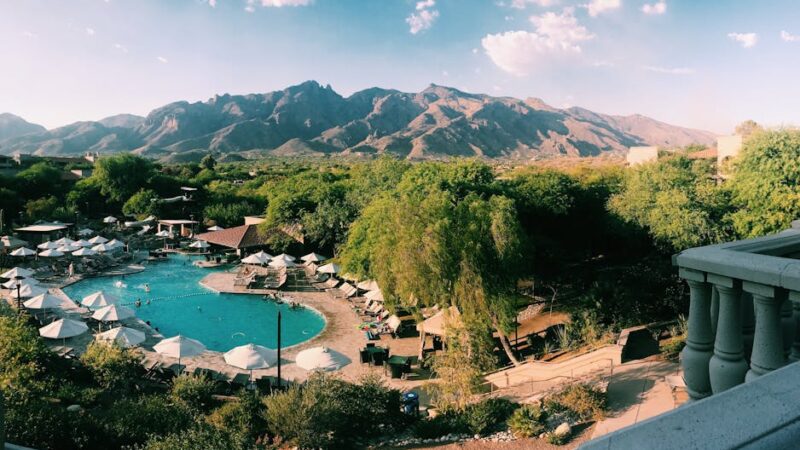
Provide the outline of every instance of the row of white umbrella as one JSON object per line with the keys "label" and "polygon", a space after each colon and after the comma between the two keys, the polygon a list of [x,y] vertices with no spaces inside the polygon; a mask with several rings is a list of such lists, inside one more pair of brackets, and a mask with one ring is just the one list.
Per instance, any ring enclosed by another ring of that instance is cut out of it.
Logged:
{"label": "row of white umbrella", "polygon": [[[68,253],[74,256],[92,256],[101,253],[109,252],[125,246],[124,242],[115,239],[109,240],[101,236],[95,236],[94,238],[87,240],[82,239],[75,241],[68,238],[63,238],[56,241],[49,241],[42,243],[36,247],[43,251],[38,252],[38,255],[44,257],[61,257]],[[23,257],[37,255],[36,251],[25,247],[21,247],[11,252],[11,256],[16,256]]]}
{"label": "row of white umbrella", "polygon": [[[284,253],[274,256],[270,255],[263,250],[245,257],[241,262],[245,264],[258,265],[267,265],[274,268],[289,267],[293,267],[297,266],[296,257]],[[319,262],[326,260],[327,258],[316,253],[311,253],[300,258],[304,263]]]}

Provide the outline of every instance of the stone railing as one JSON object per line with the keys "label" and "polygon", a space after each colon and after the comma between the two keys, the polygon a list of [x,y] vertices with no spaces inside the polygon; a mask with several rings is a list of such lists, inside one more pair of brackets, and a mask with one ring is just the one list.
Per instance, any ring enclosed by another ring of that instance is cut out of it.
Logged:
{"label": "stone railing", "polygon": [[674,257],[680,276],[689,284],[690,296],[687,343],[681,355],[684,378],[690,398],[697,400],[721,392],[743,383],[752,381],[791,362],[800,360],[800,274],[800,231],[800,224],[793,224],[793,228],[778,234],[760,238],[690,249],[682,252]]}

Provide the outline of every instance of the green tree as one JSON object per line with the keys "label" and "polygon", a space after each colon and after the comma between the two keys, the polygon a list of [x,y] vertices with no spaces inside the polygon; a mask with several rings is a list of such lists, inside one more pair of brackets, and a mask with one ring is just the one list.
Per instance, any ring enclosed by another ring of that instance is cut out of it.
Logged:
{"label": "green tree", "polygon": [[124,204],[122,208],[122,211],[125,215],[134,216],[140,219],[152,215],[159,215],[160,207],[160,199],[154,191],[149,189],[142,189],[128,199]]}
{"label": "green tree", "polygon": [[16,179],[19,187],[19,191],[24,198],[29,199],[35,199],[61,192],[63,184],[61,179],[62,171],[58,169],[46,162],[40,162],[33,165],[17,174]]}
{"label": "green tree", "polygon": [[170,392],[170,396],[174,401],[183,403],[190,408],[197,411],[206,411],[211,409],[213,405],[213,397],[215,386],[213,382],[204,377],[187,374],[184,374],[174,379]]}
{"label": "green tree", "polygon": [[208,154],[201,159],[200,163],[200,167],[204,168],[202,169],[214,170],[216,166],[217,162],[215,158],[210,154]]}
{"label": "green tree", "polygon": [[108,390],[115,391],[126,391],[130,389],[141,363],[140,357],[136,354],[118,346],[97,342],[92,342],[81,357],[81,361],[92,373],[98,384]]}
{"label": "green tree", "polygon": [[28,201],[25,205],[25,209],[28,219],[32,221],[45,220],[49,220],[53,219],[54,214],[61,204],[57,198],[53,196],[48,196],[33,200]]}
{"label": "green tree", "polygon": [[150,160],[127,153],[100,158],[96,163],[92,177],[100,187],[101,193],[112,201],[121,202],[125,201],[141,189],[146,187],[155,173],[153,164]]}

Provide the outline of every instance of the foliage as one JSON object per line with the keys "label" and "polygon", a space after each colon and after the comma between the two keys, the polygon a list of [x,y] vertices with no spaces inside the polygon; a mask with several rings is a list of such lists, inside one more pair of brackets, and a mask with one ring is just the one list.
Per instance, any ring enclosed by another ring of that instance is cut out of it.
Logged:
{"label": "foliage", "polygon": [[99,342],[91,342],[81,357],[81,362],[89,368],[98,384],[107,389],[113,391],[129,389],[139,367],[141,363],[138,355],[117,346]]}
{"label": "foliage", "polygon": [[414,424],[412,430],[414,436],[423,439],[431,439],[436,438],[450,434],[459,434],[468,432],[467,427],[463,419],[463,415],[458,412],[447,411],[432,418],[421,420]]}
{"label": "foliage", "polygon": [[206,206],[203,212],[206,222],[227,228],[242,225],[244,216],[258,214],[260,210],[259,206],[247,201],[243,201],[235,203],[214,203]]}
{"label": "foliage", "polygon": [[557,434],[552,432],[547,434],[546,439],[549,444],[560,446],[566,444],[570,437],[570,434]]}
{"label": "foliage", "polygon": [[735,163],[735,178],[730,182],[734,203],[738,209],[731,215],[735,229],[741,237],[754,237],[783,230],[789,226],[800,214],[800,136],[800,130],[785,130],[757,132],[745,140],[738,159]]}
{"label": "foliage", "polygon": [[154,166],[150,160],[127,153],[100,158],[96,163],[92,178],[98,183],[101,193],[112,201],[123,202],[144,187],[148,186],[149,181],[154,174]]}
{"label": "foliage", "polygon": [[231,434],[240,442],[249,447],[254,445],[266,434],[266,423],[264,419],[265,407],[259,396],[255,393],[244,390],[238,395],[237,401],[225,403],[206,417],[206,421],[217,429]]}
{"label": "foliage", "polygon": [[189,374],[182,374],[174,379],[170,392],[170,397],[176,402],[182,403],[193,410],[200,411],[207,411],[211,409],[213,405],[213,396],[215,388],[214,382],[202,376]]}
{"label": "foliage", "polygon": [[15,314],[3,304],[0,308],[0,389],[5,389],[12,385],[15,392],[27,392],[35,388],[34,381],[42,375],[51,358],[51,353],[38,336],[33,328],[27,325],[22,317]]}
{"label": "foliage", "polygon": [[570,385],[558,392],[552,395],[545,400],[545,409],[550,413],[567,413],[573,416],[574,419],[580,421],[599,420],[604,417],[607,406],[607,394],[587,384],[579,383]]}
{"label": "foliage", "polygon": [[184,450],[188,449],[197,450],[240,450],[244,448],[242,443],[237,441],[235,437],[221,430],[212,427],[204,426],[197,426],[186,430],[163,436],[152,436],[144,445],[136,447],[137,450]]}
{"label": "foliage", "polygon": [[28,201],[25,205],[25,210],[27,218],[31,221],[47,220],[51,220],[54,213],[60,204],[59,200],[53,196],[48,196]]}
{"label": "foliage", "polygon": [[500,427],[519,406],[516,404],[504,398],[490,398],[468,405],[464,411],[464,420],[468,429],[471,434],[476,434],[483,435],[496,430]]}
{"label": "foliage", "polygon": [[545,431],[547,414],[545,410],[538,404],[526,404],[515,410],[509,418],[507,423],[511,431],[516,437],[523,438],[529,438],[538,436]]}
{"label": "foliage", "polygon": [[400,410],[399,393],[367,380],[364,385],[353,384],[324,373],[314,373],[303,386],[295,385],[284,392],[274,393],[264,399],[266,410],[264,414],[269,430],[275,435],[302,448],[351,448],[354,439],[375,436],[380,431],[396,425],[402,418]]}
{"label": "foliage", "polygon": [[141,189],[127,200],[122,207],[122,211],[125,215],[134,216],[139,219],[141,219],[150,215],[159,215],[159,197],[152,189]]}
{"label": "foliage", "polygon": [[18,173],[15,178],[17,183],[18,192],[22,194],[23,198],[30,199],[38,199],[46,196],[55,194],[61,190],[63,183],[61,179],[62,172],[51,164],[46,162],[39,162]]}
{"label": "foliage", "polygon": [[217,162],[213,156],[209,154],[203,157],[200,162],[200,166],[204,169],[213,170],[216,166]]}
{"label": "foliage", "polygon": [[117,446],[142,444],[152,435],[167,435],[171,433],[177,433],[190,427],[195,421],[193,412],[181,402],[171,402],[168,397],[161,395],[147,395],[139,398],[128,398],[118,399],[108,409],[97,412],[96,420],[101,423],[109,442]]}

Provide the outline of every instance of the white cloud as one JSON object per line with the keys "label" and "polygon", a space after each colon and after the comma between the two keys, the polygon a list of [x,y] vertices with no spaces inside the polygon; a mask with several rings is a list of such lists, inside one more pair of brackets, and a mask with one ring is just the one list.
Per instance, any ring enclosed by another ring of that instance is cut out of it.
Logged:
{"label": "white cloud", "polygon": [[757,44],[758,40],[758,34],[750,32],[752,33],[728,33],[728,38],[736,42],[740,43],[743,48],[752,48]]}
{"label": "white cloud", "polygon": [[116,43],[114,44],[114,48],[122,52],[123,53],[128,53],[128,49],[124,46],[122,44]]}
{"label": "white cloud", "polygon": [[435,5],[435,0],[424,0],[416,3],[416,12],[409,15],[406,19],[410,33],[415,34],[428,29],[432,27],[439,14],[438,10],[432,9]]}
{"label": "white cloud", "polygon": [[449,72],[445,70],[441,72],[443,77],[447,77],[449,76]]}
{"label": "white cloud", "polygon": [[620,8],[622,3],[621,0],[591,0],[588,4],[582,5],[587,9],[590,16],[595,17],[604,12]]}
{"label": "white cloud", "polygon": [[513,31],[497,34],[489,34],[482,39],[482,45],[486,53],[494,63],[504,71],[520,76],[528,74],[551,59],[578,54],[582,52],[579,43],[595,38],[592,34],[574,18],[574,8],[566,8],[559,14],[549,12],[529,18],[535,28],[535,32],[521,31]]}
{"label": "white cloud", "polygon": [[652,4],[644,4],[641,9],[643,13],[650,15],[660,15],[666,13],[667,6],[665,1],[659,1]]}
{"label": "white cloud", "polygon": [[664,67],[656,66],[643,66],[642,68],[647,71],[664,74],[677,75],[691,75],[696,72],[694,69],[685,67],[668,68]]}
{"label": "white cloud", "polygon": [[800,35],[794,35],[786,31],[781,31],[780,35],[782,40],[786,42],[796,42],[800,41]]}
{"label": "white cloud", "polygon": [[88,26],[85,30],[86,34],[90,36],[94,36],[96,33],[94,29],[92,28],[88,28]]}
{"label": "white cloud", "polygon": [[548,7],[556,5],[560,0],[512,0],[509,6],[513,8],[519,9],[523,9],[532,4],[541,7]]}
{"label": "white cloud", "polygon": [[208,2],[209,6],[213,8],[216,7],[217,1],[218,0],[208,0]]}
{"label": "white cloud", "polygon": [[[265,7],[273,7],[296,6],[306,6],[311,4],[313,0],[260,0],[261,5]],[[249,1],[248,3],[254,3]]]}
{"label": "white cloud", "polygon": [[158,56],[156,59],[160,62],[164,64],[168,63],[169,62],[168,59],[162,56]]}
{"label": "white cloud", "polygon": [[38,38],[38,36],[37,34],[30,31],[25,31],[21,34],[25,37],[30,38]]}
{"label": "white cloud", "polygon": [[473,48],[472,51],[473,54],[478,54],[479,51],[478,48]]}

